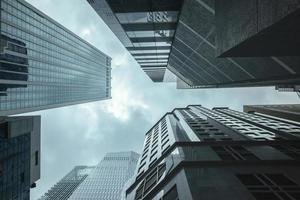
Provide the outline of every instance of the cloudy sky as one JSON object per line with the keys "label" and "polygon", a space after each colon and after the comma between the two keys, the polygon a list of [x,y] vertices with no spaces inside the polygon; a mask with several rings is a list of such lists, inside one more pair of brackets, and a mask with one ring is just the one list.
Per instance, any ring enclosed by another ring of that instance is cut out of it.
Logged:
{"label": "cloudy sky", "polygon": [[112,99],[93,103],[79,105],[33,113],[42,115],[42,139],[41,178],[37,183],[37,187],[31,191],[31,199],[36,200],[76,165],[94,165],[98,163],[107,151],[126,151],[131,150],[140,152],[145,134],[162,115],[176,107],[184,107],[190,104],[200,104],[207,107],[226,106],[240,110],[244,104],[295,103],[299,103],[299,99],[295,93],[279,93],[273,88],[214,89],[190,90],[177,90],[175,84],[155,84],[150,80],[118,40],[85,0],[26,0],[30,3],[51,17],[113,58],[112,68]]}

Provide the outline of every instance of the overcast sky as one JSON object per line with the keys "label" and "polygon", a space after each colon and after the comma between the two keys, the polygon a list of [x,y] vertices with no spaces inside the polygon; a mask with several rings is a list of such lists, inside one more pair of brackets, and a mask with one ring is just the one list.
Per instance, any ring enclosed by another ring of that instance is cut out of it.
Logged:
{"label": "overcast sky", "polygon": [[184,107],[190,104],[200,104],[210,108],[220,106],[227,106],[241,111],[243,104],[295,103],[299,103],[299,99],[295,93],[279,93],[273,88],[214,89],[188,90],[177,90],[175,84],[153,83],[142,70],[106,25],[85,0],[26,0],[30,3],[108,55],[113,58],[112,67],[112,99],[104,101],[48,110],[34,113],[42,116],[42,141],[41,164],[41,178],[37,183],[37,187],[31,190],[31,199],[35,200],[43,194],[58,181],[76,165],[96,165],[106,153],[113,151],[125,151],[132,150],[138,152],[142,149],[144,135],[161,116],[176,107]]}

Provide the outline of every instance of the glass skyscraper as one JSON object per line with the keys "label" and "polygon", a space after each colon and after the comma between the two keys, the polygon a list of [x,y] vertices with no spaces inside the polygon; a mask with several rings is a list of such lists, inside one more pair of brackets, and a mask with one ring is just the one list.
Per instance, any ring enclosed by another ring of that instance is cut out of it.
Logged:
{"label": "glass skyscraper", "polygon": [[[161,1],[153,0],[87,0],[93,8],[119,39],[141,67],[154,82],[164,82],[167,74],[173,73],[178,78],[177,87],[182,89],[187,88],[211,88],[234,87],[267,86],[274,86],[281,91],[300,91],[300,81],[299,54],[287,50],[292,49],[298,49],[299,35],[295,24],[299,21],[296,13],[300,3],[296,1],[271,1],[263,2],[249,1],[197,0],[165,0]],[[274,49],[272,44],[279,44],[280,49],[284,54],[271,51],[267,54],[262,53],[262,49]],[[230,54],[226,52],[232,48],[234,49],[235,45],[243,47]],[[289,12],[292,23],[288,23],[284,17]],[[248,41],[251,36],[258,36],[254,42]],[[268,29],[271,24],[277,28]],[[261,34],[267,29],[268,34]],[[288,37],[282,33],[293,35]],[[260,35],[264,35],[264,39],[261,39]],[[256,3],[261,5],[255,7]],[[258,27],[263,30],[256,30]],[[243,46],[244,42],[248,45]],[[244,13],[252,13],[247,15]]]}
{"label": "glass skyscraper", "polygon": [[1,11],[0,71],[0,115],[8,115],[76,104],[111,98],[111,58],[104,54],[94,47],[23,0],[1,0]]}
{"label": "glass skyscraper", "polygon": [[91,172],[94,167],[82,166],[76,166],[64,177],[56,184],[46,193],[38,200],[68,200],[69,198],[76,189],[87,177]]}
{"label": "glass skyscraper", "polygon": [[139,154],[132,152],[118,152],[116,153],[110,153],[106,154],[104,158],[84,181],[75,191],[69,199],[72,200],[80,200],[84,199],[93,200],[117,200],[121,199],[121,195],[125,184],[134,174],[139,156]]}
{"label": "glass skyscraper", "polygon": [[40,116],[28,116],[24,117],[0,117],[0,200],[30,200],[30,188],[35,187],[35,183],[40,177]]}
{"label": "glass skyscraper", "polygon": [[221,199],[240,200],[296,200],[300,199],[300,176],[299,172],[300,150],[300,123],[266,114],[240,112],[223,107],[208,109],[198,105],[192,105],[185,108],[177,108],[163,116],[146,134],[142,154],[139,160],[136,172],[128,185],[125,194],[127,200],[199,200],[217,200]]}

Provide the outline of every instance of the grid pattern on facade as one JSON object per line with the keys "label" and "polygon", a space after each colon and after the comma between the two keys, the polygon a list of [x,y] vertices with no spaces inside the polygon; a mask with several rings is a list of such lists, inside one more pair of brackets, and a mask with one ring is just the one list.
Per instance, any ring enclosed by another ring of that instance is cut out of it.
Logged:
{"label": "grid pattern on facade", "polygon": [[239,119],[222,112],[218,112],[224,109],[221,109],[210,110],[199,106],[195,107],[204,114],[213,119],[217,121],[221,124],[237,132],[242,134],[247,137],[251,138],[255,140],[270,140],[281,139],[281,137],[270,131]]}
{"label": "grid pattern on facade", "polygon": [[117,200],[121,198],[121,193],[126,182],[133,176],[138,160],[139,154],[132,152],[119,152],[117,153],[108,153],[103,159],[95,168],[79,187],[74,192],[69,199],[72,200],[91,199],[89,200],[98,199]]}
{"label": "grid pattern on facade", "polygon": [[300,187],[294,182],[283,174],[275,174],[267,173],[265,174],[238,174],[236,175],[239,180],[243,183],[255,198],[257,200],[296,200],[300,198]]}
{"label": "grid pattern on facade", "polygon": [[253,114],[250,114],[229,109],[221,109],[220,112],[230,115],[233,115],[237,117],[246,121],[251,121],[255,123],[257,123],[268,128],[285,132],[292,135],[299,137],[300,135],[300,125],[298,126],[294,124],[285,122],[262,116]]}
{"label": "grid pattern on facade", "polygon": [[[168,68],[181,79],[191,86],[191,88],[204,87],[226,87],[226,84],[230,84],[230,87],[237,85],[274,85],[278,77],[282,77],[285,81],[287,76],[292,76],[299,71],[296,66],[300,64],[296,57],[266,57],[216,58],[217,42],[216,35],[217,29],[222,27],[216,27],[215,16],[214,0],[198,1],[200,0],[186,0],[183,5],[177,26],[170,56],[168,64]],[[268,82],[264,83],[264,80],[272,80],[274,83]]]}
{"label": "grid pattern on facade", "polygon": [[1,66],[0,71],[0,111],[17,114],[21,110],[33,111],[39,108],[56,107],[63,104],[74,104],[78,102],[86,102],[110,98],[110,58],[57,23],[22,0],[1,0],[1,57],[0,62]]}
{"label": "grid pattern on facade", "polygon": [[86,178],[89,174],[93,168],[94,167],[78,166],[77,166],[70,172],[61,180],[56,184],[46,193],[39,199],[42,200],[68,200],[69,198],[76,189]]}
{"label": "grid pattern on facade", "polygon": [[7,130],[5,130],[5,124],[1,124],[0,131],[1,136],[0,137],[0,173],[0,199],[13,200],[29,200],[30,184],[30,133],[25,134],[20,136],[8,139],[6,137],[4,134]]}
{"label": "grid pattern on facade", "polygon": [[199,137],[200,141],[218,141],[216,140],[224,141],[228,141],[233,139],[230,136],[214,126],[215,125],[210,124],[207,120],[200,117],[189,109],[185,109],[187,110],[180,110],[180,112],[184,117],[186,121],[195,134]]}

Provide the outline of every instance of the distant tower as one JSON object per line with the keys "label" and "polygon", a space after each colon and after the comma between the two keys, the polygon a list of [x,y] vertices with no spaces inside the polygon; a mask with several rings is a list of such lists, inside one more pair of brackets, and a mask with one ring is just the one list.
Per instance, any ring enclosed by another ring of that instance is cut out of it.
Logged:
{"label": "distant tower", "polygon": [[300,154],[300,123],[267,115],[245,113],[232,110],[228,108],[215,108],[211,110],[197,105],[184,108],[177,108],[163,116],[146,134],[142,154],[139,160],[137,170],[124,195],[127,200],[146,200],[151,199],[174,200],[199,200],[217,200],[222,199],[239,200],[243,199],[252,200],[263,200],[270,199],[274,200],[289,199],[296,200],[300,199],[300,176],[299,172]]}
{"label": "distant tower", "polygon": [[111,58],[107,56],[97,49],[46,15],[35,8],[24,0],[1,0],[0,53],[0,116],[3,116],[59,107],[111,98]]}
{"label": "distant tower", "polygon": [[20,117],[0,117],[0,200],[30,200],[30,188],[37,186],[35,182],[40,178],[40,131],[41,125],[40,120],[40,116],[24,116]]}
{"label": "distant tower", "polygon": [[121,195],[123,188],[125,184],[133,175],[136,168],[137,162],[140,155],[134,152],[118,152],[116,153],[108,153],[103,159],[95,168],[89,176],[85,180],[75,191],[69,199],[72,200],[79,200],[83,199],[94,200],[117,200],[121,199]]}
{"label": "distant tower", "polygon": [[77,166],[72,170],[56,184],[47,192],[38,200],[68,200],[69,198],[76,189],[86,178],[94,167],[81,166]]}

